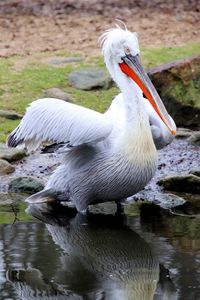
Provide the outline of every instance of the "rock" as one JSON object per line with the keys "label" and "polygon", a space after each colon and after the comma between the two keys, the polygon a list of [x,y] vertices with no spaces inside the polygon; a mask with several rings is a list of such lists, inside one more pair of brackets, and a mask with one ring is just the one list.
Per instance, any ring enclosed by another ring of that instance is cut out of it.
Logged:
{"label": "rock", "polygon": [[180,206],[178,206],[171,210],[172,213],[176,215],[176,214],[180,216],[185,216],[196,217],[200,212],[200,208],[198,207],[197,207],[188,201],[186,202],[184,202],[186,203]]}
{"label": "rock", "polygon": [[25,157],[26,156],[26,152],[24,150],[15,148],[10,148],[8,147],[4,144],[0,144],[0,159],[3,159],[8,161],[9,162],[17,161]]}
{"label": "rock", "polygon": [[5,160],[1,159],[0,160],[0,175],[9,174],[15,171],[15,167]]}
{"label": "rock", "polygon": [[199,146],[200,146],[200,131],[193,133],[188,139],[188,143],[192,145]]}
{"label": "rock", "polygon": [[9,184],[8,190],[11,192],[18,192],[32,194],[36,193],[40,191],[44,188],[44,184],[37,180],[31,177],[17,177],[19,178],[12,179],[10,183]]}
{"label": "rock", "polygon": [[13,204],[15,203],[24,201],[27,197],[27,195],[18,193],[10,193],[4,192],[6,193],[0,193],[0,205],[8,205]]}
{"label": "rock", "polygon": [[192,193],[196,194],[200,193],[200,177],[196,176],[192,174],[189,174],[185,175],[181,175],[169,176],[159,180],[157,183],[157,184],[162,186],[165,190],[175,191],[179,192]]}
{"label": "rock", "polygon": [[185,128],[179,128],[177,129],[176,138],[186,138],[190,137],[193,133],[193,131],[189,129]]}
{"label": "rock", "polygon": [[91,68],[89,69],[85,69],[77,72],[73,72],[69,74],[68,78],[71,86],[78,89],[85,90],[89,90],[101,88],[106,89],[110,88],[112,84],[112,80],[108,74],[103,70],[101,69],[97,69]]}
{"label": "rock", "polygon": [[185,199],[176,195],[167,193],[158,193],[159,197],[158,195],[156,199],[155,198],[155,202],[159,202],[158,203],[162,208],[166,209],[170,209],[184,204],[186,201]]}
{"label": "rock", "polygon": [[2,110],[0,110],[0,117],[2,117],[8,119],[14,120],[21,119],[23,116],[15,112],[8,111]]}
{"label": "rock", "polygon": [[88,208],[88,212],[92,214],[98,214],[111,215],[115,215],[116,211],[117,211],[117,207],[115,202],[107,202],[103,203],[100,203],[92,205],[89,205]]}
{"label": "rock", "polygon": [[48,64],[50,64],[56,66],[60,66],[71,63],[78,62],[82,61],[84,59],[81,57],[54,57],[52,58],[48,58],[48,61],[47,59]]}
{"label": "rock", "polygon": [[0,206],[2,209],[2,206],[6,206],[14,204],[13,200],[10,199],[5,197],[2,197],[2,194],[0,194]]}
{"label": "rock", "polygon": [[[135,216],[140,216],[140,210],[141,206],[145,203],[147,203],[147,202],[143,200],[135,200],[131,197],[129,197],[128,199],[127,197],[124,207],[124,214],[128,216],[137,217]],[[148,203],[151,204],[149,201]]]}
{"label": "rock", "polygon": [[[135,207],[141,206],[141,204],[148,203],[153,203],[164,209],[169,209],[173,208],[177,206],[183,205],[186,201],[185,199],[179,196],[169,193],[164,193],[156,191],[151,191],[153,192],[148,191],[148,193],[145,193],[144,191],[140,192],[140,193],[128,198],[128,202],[126,203],[135,203],[133,206],[132,211],[134,211]],[[139,195],[141,196],[137,198],[137,195]],[[137,213],[138,213],[137,209],[136,212]]]}
{"label": "rock", "polygon": [[188,126],[199,127],[200,121],[200,102],[199,98],[200,84],[200,55],[197,56],[164,64],[150,70],[149,75],[151,79],[162,99],[169,113],[175,120],[177,126]]}
{"label": "rock", "polygon": [[191,174],[192,174],[196,176],[200,177],[200,169],[195,169],[197,170],[192,170],[188,173]]}
{"label": "rock", "polygon": [[70,95],[58,88],[51,88],[44,91],[44,93],[45,97],[52,98],[57,98],[68,102],[72,102],[73,101]]}

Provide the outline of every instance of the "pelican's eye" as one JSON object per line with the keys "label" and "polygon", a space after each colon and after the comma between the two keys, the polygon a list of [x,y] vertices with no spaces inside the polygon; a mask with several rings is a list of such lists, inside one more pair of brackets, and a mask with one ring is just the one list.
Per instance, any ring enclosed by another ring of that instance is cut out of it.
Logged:
{"label": "pelican's eye", "polygon": [[126,55],[130,55],[131,53],[131,51],[129,47],[127,46],[125,46],[124,49]]}

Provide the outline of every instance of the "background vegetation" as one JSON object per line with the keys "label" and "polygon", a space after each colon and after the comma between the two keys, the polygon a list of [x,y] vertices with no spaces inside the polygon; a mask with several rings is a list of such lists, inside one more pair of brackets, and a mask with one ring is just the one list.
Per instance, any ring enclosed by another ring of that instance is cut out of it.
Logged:
{"label": "background vegetation", "polygon": [[[64,91],[68,92],[73,98],[75,103],[103,112],[109,105],[112,99],[112,97],[118,93],[118,89],[114,86],[108,90],[81,91],[70,87],[67,78],[70,72],[91,66],[97,66],[105,68],[102,57],[94,57],[79,62],[71,63],[57,67],[55,67],[47,63],[47,58],[51,57],[60,56],[71,57],[76,55],[70,53],[66,53],[62,51],[55,52],[35,53],[29,56],[14,56],[7,58],[0,58],[0,109],[7,110],[12,110],[22,114],[25,112],[27,105],[35,99],[44,97],[44,91],[49,88],[56,87],[60,88]],[[190,44],[180,47],[168,47],[146,48],[141,51],[143,62],[147,69],[173,60],[184,58],[188,56],[194,55],[200,52],[200,43],[196,44]],[[7,135],[15,128],[19,121],[17,120],[8,120],[0,117],[0,142],[5,142]]]}

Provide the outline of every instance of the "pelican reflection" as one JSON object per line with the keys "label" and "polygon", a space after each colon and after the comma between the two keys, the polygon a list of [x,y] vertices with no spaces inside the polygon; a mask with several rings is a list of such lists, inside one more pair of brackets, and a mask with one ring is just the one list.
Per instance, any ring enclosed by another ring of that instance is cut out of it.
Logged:
{"label": "pelican reflection", "polygon": [[77,295],[78,299],[135,300],[149,300],[153,299],[159,278],[159,264],[150,247],[145,240],[141,238],[138,234],[131,230],[125,225],[122,216],[91,215],[85,216],[78,214],[60,205],[49,206],[43,205],[32,205],[28,207],[28,212],[45,223],[48,230],[51,235],[54,242],[61,249],[60,266],[55,275],[54,282]]}

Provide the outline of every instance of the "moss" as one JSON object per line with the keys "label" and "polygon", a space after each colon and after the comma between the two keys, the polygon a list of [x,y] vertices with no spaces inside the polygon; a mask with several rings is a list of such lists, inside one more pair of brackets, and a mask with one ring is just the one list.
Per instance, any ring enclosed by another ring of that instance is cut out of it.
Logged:
{"label": "moss", "polygon": [[[145,205],[146,204],[148,204],[150,208],[151,204],[150,202],[147,202],[143,200],[139,200],[137,201],[133,201],[129,202],[124,205],[124,211],[125,215],[130,216],[139,216],[140,214],[141,207]],[[153,207],[154,203],[152,206]]]}
{"label": "moss", "polygon": [[13,206],[9,205],[0,205],[0,224],[11,224],[14,222],[15,218],[15,216],[13,210],[13,208],[17,215],[17,221],[30,221],[34,219],[30,216],[26,214],[25,210],[27,206],[26,204],[22,203],[18,203]]}
{"label": "moss", "polygon": [[175,237],[179,236],[180,238],[183,234],[187,234],[187,239],[198,239],[200,236],[199,228],[200,224],[200,219],[198,218],[193,218],[195,219],[184,217],[173,217],[175,218],[170,218],[170,222],[168,222],[169,226],[169,231],[172,232],[173,232],[174,237]]}
{"label": "moss", "polygon": [[174,82],[172,86],[171,87],[167,89],[165,93],[163,93],[163,96],[167,97],[167,95],[171,95],[174,99],[178,99],[179,102],[185,105],[191,105],[191,106],[195,105],[196,107],[200,107],[200,103],[198,103],[197,99],[199,95],[199,91],[195,86],[194,81],[191,80],[187,85],[188,86],[183,86],[182,82]]}

